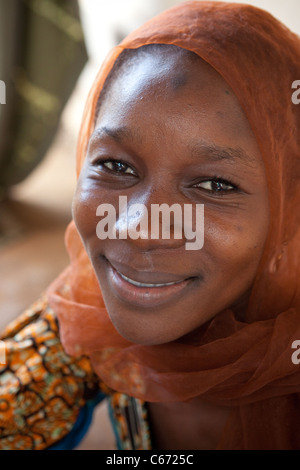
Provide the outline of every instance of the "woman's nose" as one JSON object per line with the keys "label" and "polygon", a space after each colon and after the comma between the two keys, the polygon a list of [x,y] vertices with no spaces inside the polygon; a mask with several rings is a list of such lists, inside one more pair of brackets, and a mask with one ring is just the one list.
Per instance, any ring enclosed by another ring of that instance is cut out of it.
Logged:
{"label": "woman's nose", "polygon": [[176,203],[156,202],[158,198],[143,198],[143,202],[132,202],[128,201],[126,196],[119,196],[119,213],[116,222],[117,239],[125,239],[145,250],[168,248],[178,248],[186,243],[183,225],[183,205]]}

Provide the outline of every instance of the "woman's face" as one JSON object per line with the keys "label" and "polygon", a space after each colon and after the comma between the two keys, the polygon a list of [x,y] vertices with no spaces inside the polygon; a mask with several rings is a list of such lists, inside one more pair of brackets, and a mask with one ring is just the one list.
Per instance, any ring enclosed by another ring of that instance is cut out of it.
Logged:
{"label": "woman's face", "polygon": [[[240,317],[244,312],[262,253],[267,234],[269,221],[268,193],[262,157],[248,122],[233,92],[219,74],[202,60],[192,60],[175,48],[154,53],[146,53],[121,69],[109,88],[101,107],[74,198],[74,219],[99,281],[108,313],[116,329],[127,339],[136,343],[150,345],[166,343],[191,333],[225,309],[230,308]],[[176,239],[172,236],[172,222],[170,239],[151,239],[150,224],[151,204],[179,204],[183,214],[185,203],[196,209],[196,204],[204,204],[204,246],[197,250],[186,250],[186,238]],[[111,204],[116,210],[117,228],[122,228],[124,214],[119,212],[119,196],[126,196],[128,209],[133,204],[143,204],[149,215],[149,233],[147,238],[99,239],[95,229],[101,218],[95,214],[100,204]]]}

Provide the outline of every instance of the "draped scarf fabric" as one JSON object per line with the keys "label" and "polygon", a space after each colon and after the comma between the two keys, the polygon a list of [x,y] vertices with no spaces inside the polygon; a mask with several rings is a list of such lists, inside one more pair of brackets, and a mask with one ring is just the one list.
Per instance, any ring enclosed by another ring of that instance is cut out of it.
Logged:
{"label": "draped scarf fabric", "polygon": [[265,247],[243,321],[236,319],[230,310],[223,311],[188,341],[182,339],[166,344],[154,346],[143,346],[129,342],[118,334],[108,317],[98,283],[73,221],[66,231],[66,242],[72,263],[50,287],[48,293],[49,302],[58,316],[62,343],[69,355],[88,354],[97,374],[111,388],[148,401],[183,401],[199,396],[216,403],[232,406],[232,411],[218,447],[228,449],[281,449],[300,448],[300,411],[298,394],[300,390],[300,366],[292,362],[292,343],[300,338],[300,107],[292,102],[292,83],[300,77],[300,39],[267,12],[248,5],[213,2],[192,1],[183,3],[159,15],[131,34],[110,53],[99,72],[88,98],[78,144],[77,169],[79,173],[86,154],[88,140],[93,130],[96,104],[102,87],[118,55],[125,49],[154,43],[173,44],[194,52],[216,69],[234,91],[249,121],[259,146],[265,165],[270,205],[270,227]]}

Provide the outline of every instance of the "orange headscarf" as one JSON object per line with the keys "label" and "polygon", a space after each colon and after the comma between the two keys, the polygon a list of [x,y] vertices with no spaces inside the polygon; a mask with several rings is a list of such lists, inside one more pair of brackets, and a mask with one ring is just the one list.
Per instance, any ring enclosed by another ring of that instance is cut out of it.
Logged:
{"label": "orange headscarf", "polygon": [[183,3],[159,15],[131,34],[118,46],[114,48],[101,68],[88,99],[78,144],[77,168],[79,173],[86,154],[88,140],[93,130],[96,104],[106,78],[119,54],[125,49],[154,43],[173,44],[194,52],[216,69],[234,91],[248,119],[258,143],[265,164],[270,204],[270,229],[244,321],[238,321],[230,310],[223,311],[211,321],[199,336],[188,343],[181,339],[164,345],[143,346],[128,342],[118,334],[108,317],[97,280],[74,224],[69,225],[66,235],[66,242],[72,263],[48,290],[49,301],[58,316],[62,342],[67,352],[73,355],[85,353],[90,357],[95,371],[104,382],[114,389],[148,401],[181,401],[200,396],[216,403],[231,405],[233,411],[219,448],[245,448],[281,449],[300,448],[300,409],[298,405],[300,386],[300,366],[292,362],[292,342],[300,339],[300,110],[292,101],[292,83],[300,77],[300,39],[265,11],[247,5],[213,2],[192,1]]}

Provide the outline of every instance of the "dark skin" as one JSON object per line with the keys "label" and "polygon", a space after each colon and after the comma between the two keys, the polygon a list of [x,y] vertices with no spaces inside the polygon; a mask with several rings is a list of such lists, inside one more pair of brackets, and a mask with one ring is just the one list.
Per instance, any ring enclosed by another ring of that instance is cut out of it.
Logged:
{"label": "dark skin", "polygon": [[[116,329],[127,339],[138,344],[149,345],[163,344],[191,334],[226,308],[231,308],[238,317],[242,319],[267,236],[269,221],[268,193],[264,167],[258,146],[245,115],[231,89],[219,74],[202,60],[191,60],[183,53],[174,48],[141,56],[127,67],[119,71],[102,103],[74,199],[74,219],[98,278],[108,313]],[[204,204],[205,212],[204,246],[200,251],[186,251],[185,240],[144,239],[99,240],[96,235],[96,207],[102,203],[110,203],[117,209],[119,195],[127,195],[128,205],[139,202],[150,208],[151,204]],[[206,403],[198,398],[188,403],[149,404],[150,417],[156,447],[164,449],[212,449],[216,447],[228,416],[228,409]],[[178,281],[179,291],[166,295],[168,286],[155,287],[155,285]],[[131,280],[144,284],[155,284],[151,287],[132,285]]]}

